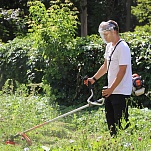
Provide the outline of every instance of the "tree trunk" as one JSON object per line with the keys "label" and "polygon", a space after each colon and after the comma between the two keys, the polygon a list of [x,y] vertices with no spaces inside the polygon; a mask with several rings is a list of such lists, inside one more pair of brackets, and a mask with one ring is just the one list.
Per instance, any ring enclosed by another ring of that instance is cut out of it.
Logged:
{"label": "tree trunk", "polygon": [[87,36],[87,0],[81,0],[81,37],[83,37]]}
{"label": "tree trunk", "polygon": [[130,27],[131,17],[131,1],[133,0],[127,0],[126,3],[127,12],[126,17],[126,31],[130,31]]}

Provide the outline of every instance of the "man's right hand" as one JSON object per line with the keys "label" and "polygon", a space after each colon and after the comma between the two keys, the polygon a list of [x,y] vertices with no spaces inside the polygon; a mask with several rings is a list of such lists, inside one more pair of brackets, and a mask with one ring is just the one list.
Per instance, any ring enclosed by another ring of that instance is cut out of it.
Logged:
{"label": "man's right hand", "polygon": [[88,79],[84,78],[84,84],[88,86],[88,80],[91,84],[91,85],[96,81],[92,78],[94,77],[90,78],[86,78]]}

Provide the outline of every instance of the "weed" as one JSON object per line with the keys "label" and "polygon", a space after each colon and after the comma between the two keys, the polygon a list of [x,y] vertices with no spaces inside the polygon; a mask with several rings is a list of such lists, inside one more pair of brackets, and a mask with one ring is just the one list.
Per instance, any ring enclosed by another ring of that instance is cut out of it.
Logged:
{"label": "weed", "polygon": [[[41,128],[32,131],[27,134],[32,141],[32,146],[28,147],[26,141],[21,137],[15,138],[16,146],[4,144],[8,140],[10,136],[28,129],[36,125],[44,122],[58,116],[61,112],[56,104],[50,105],[50,101],[48,97],[32,96],[19,96],[10,94],[12,95],[0,95],[1,102],[0,107],[0,150],[7,151],[23,151],[23,149],[28,149],[34,151],[39,151],[43,150],[42,147],[46,147],[52,151],[112,151],[127,151],[131,150],[140,151],[147,151],[151,150],[151,111],[147,108],[140,109],[134,108],[129,109],[130,116],[129,120],[131,124],[126,130],[119,130],[117,138],[111,138],[108,131],[107,126],[105,119],[105,112],[103,107],[93,110],[84,110],[80,112],[74,114],[55,122],[48,124]],[[122,126],[124,127],[126,123],[122,122]],[[72,110],[72,107],[69,108]]]}

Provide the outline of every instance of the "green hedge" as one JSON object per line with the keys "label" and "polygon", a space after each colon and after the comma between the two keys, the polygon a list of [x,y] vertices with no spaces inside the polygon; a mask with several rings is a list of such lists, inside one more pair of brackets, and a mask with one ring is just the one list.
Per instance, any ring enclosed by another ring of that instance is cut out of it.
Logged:
{"label": "green hedge", "polygon": [[141,33],[137,32],[133,33],[126,33],[121,36],[128,42],[131,49],[132,63],[133,74],[134,73],[138,73],[145,81],[146,94],[138,97],[134,96],[133,97],[134,102],[140,106],[142,105],[145,106],[150,106],[151,108],[151,81],[150,77],[151,71],[151,42],[150,44],[151,39],[151,35],[148,34],[150,33],[140,32]]}
{"label": "green hedge", "polygon": [[[89,95],[89,92],[87,87],[83,85],[82,77],[86,75],[92,76],[98,69],[104,60],[104,50],[105,46],[102,42],[99,36],[95,35],[84,37],[78,37],[71,43],[67,47],[58,51],[54,57],[50,59],[46,59],[43,55],[44,48],[41,47],[39,48],[34,47],[34,40],[30,37],[19,39],[17,38],[12,41],[10,41],[6,44],[3,44],[0,48],[0,54],[1,58],[0,63],[0,90],[7,79],[12,79],[18,81],[20,84],[39,83],[43,82],[44,84],[48,84],[52,87],[52,91],[55,95],[58,102],[67,105],[71,105],[81,103],[86,103],[86,100]],[[151,81],[150,77],[151,69],[151,45],[150,47],[151,36],[144,33],[125,33],[120,36],[128,42],[131,49],[132,59],[132,63],[133,73],[139,73],[145,81],[146,90],[146,94],[138,97],[132,96],[134,104],[142,104],[145,106],[151,106],[151,92]],[[104,84],[105,77],[102,77],[94,86],[94,99],[99,98],[101,94],[101,90]]]}
{"label": "green hedge", "polygon": [[[41,78],[39,77],[41,70],[37,70],[40,68],[44,68],[44,60],[40,54],[38,50],[33,47],[34,43],[34,42],[31,38],[27,38],[19,39],[17,38],[12,41],[10,41],[0,47],[0,53],[1,57],[0,64],[1,82],[0,80],[1,86],[2,86],[3,81],[10,78],[16,80],[21,83],[27,83],[28,81],[37,82],[41,82]],[[36,75],[36,80],[35,77],[35,73]],[[42,61],[42,65],[41,63]]]}

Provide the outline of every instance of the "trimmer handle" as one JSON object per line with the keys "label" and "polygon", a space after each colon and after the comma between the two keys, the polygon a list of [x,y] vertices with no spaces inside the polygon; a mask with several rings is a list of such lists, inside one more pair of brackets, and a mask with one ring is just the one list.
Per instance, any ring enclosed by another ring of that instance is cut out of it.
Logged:
{"label": "trimmer handle", "polygon": [[90,81],[88,81],[88,87],[90,91],[92,89],[92,85]]}
{"label": "trimmer handle", "polygon": [[88,76],[87,75],[83,77],[83,79],[84,81],[88,79]]}
{"label": "trimmer handle", "polygon": [[88,76],[87,75],[82,79],[84,80],[84,84],[88,86],[88,87],[91,92],[92,86],[92,85],[90,81],[88,81]]}

